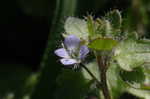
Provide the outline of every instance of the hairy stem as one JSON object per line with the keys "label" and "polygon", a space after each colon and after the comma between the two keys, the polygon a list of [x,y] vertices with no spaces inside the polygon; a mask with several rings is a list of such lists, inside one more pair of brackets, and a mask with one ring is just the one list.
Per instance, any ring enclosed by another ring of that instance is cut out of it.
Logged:
{"label": "hairy stem", "polygon": [[106,74],[108,66],[107,65],[107,59],[106,61],[104,57],[103,59],[103,57],[98,55],[97,58],[98,65],[100,72],[101,83],[101,87],[103,94],[105,98],[106,99],[111,99],[108,87],[107,83],[107,79]]}

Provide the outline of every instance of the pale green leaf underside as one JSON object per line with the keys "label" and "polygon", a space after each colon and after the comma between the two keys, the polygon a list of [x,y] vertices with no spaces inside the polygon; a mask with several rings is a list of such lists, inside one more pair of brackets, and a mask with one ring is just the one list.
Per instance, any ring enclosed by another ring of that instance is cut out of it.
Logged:
{"label": "pale green leaf underside", "polygon": [[66,34],[68,35],[72,34],[77,36],[78,37],[83,39],[86,40],[88,39],[88,33],[89,35],[88,31],[87,22],[85,20],[73,17],[68,17],[66,21],[65,22],[65,26],[64,26]]}
{"label": "pale green leaf underside", "polygon": [[129,88],[126,90],[130,93],[143,99],[150,99],[150,91],[144,90],[138,90],[133,88]]}
{"label": "pale green leaf underside", "polygon": [[116,59],[118,63],[121,68],[128,71],[132,71],[134,67],[135,68],[139,66],[142,66],[144,64],[149,64],[150,60],[150,46],[145,44],[137,44],[136,42],[129,40],[131,41],[122,42],[119,44],[115,51],[115,59]]}

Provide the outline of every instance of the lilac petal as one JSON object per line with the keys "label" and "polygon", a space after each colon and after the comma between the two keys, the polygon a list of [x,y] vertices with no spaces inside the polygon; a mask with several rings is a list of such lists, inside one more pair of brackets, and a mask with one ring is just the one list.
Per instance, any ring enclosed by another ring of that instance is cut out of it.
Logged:
{"label": "lilac petal", "polygon": [[89,52],[89,50],[87,46],[84,45],[80,47],[80,50],[79,55],[80,59],[84,59]]}
{"label": "lilac petal", "polygon": [[66,50],[67,49],[61,48],[56,50],[55,51],[54,53],[58,56],[64,58],[69,58],[69,55]]}
{"label": "lilac petal", "polygon": [[67,65],[72,65],[78,62],[74,59],[64,59],[66,58],[60,60],[62,64]]}
{"label": "lilac petal", "polygon": [[65,46],[69,49],[67,50],[76,50],[76,47],[77,49],[80,43],[80,39],[78,38],[74,35],[68,35],[70,36],[66,37],[64,42]]}

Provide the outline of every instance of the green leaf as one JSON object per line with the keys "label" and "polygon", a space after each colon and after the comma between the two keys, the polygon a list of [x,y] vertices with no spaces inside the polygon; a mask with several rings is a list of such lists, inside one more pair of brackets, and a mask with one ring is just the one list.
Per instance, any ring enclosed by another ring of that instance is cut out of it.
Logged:
{"label": "green leaf", "polygon": [[53,99],[83,99],[83,98],[86,94],[88,90],[89,86],[88,88],[89,85],[85,79],[84,78],[81,72],[79,71],[75,71],[67,69],[64,69],[60,75],[58,77],[56,81],[57,85],[56,90],[54,96],[56,97]]}
{"label": "green leaf", "polygon": [[92,36],[94,36],[95,32],[95,28],[93,18],[92,16],[88,16],[87,19],[87,23],[89,34],[90,38]]}
{"label": "green leaf", "polygon": [[113,36],[112,33],[113,33],[111,23],[110,24],[109,20],[97,18],[95,22],[96,31],[94,31],[98,34],[99,34],[104,37],[106,36],[107,37],[112,37]]}
{"label": "green leaf", "polygon": [[111,24],[109,20],[103,20],[103,27],[105,31],[105,36],[109,36],[107,37],[112,36],[112,31],[113,33]]}
{"label": "green leaf", "polygon": [[[145,68],[146,70],[148,69],[144,67],[146,66],[138,68],[138,71],[135,71],[132,73],[127,77],[124,77],[127,79],[128,78],[129,87],[127,89],[128,92],[132,94],[142,98],[143,99],[150,99],[150,93],[149,95],[150,89],[150,75],[145,72]],[[130,81],[129,78],[128,77],[130,77]],[[149,65],[148,66],[149,68]],[[132,82],[134,83],[131,83]]]}
{"label": "green leaf", "polygon": [[96,50],[101,50],[99,51],[103,50],[106,51],[111,50],[117,45],[117,41],[110,38],[100,38],[93,40],[90,44],[89,42],[89,46],[88,44],[89,48]]}
{"label": "green leaf", "polygon": [[137,69],[133,69],[135,70],[130,72],[126,71],[122,71],[121,70],[120,75],[124,81],[131,83],[143,83],[145,79],[145,75],[142,69],[143,68],[135,68]]}
{"label": "green leaf", "polygon": [[[57,76],[60,71],[61,66],[57,60],[55,55],[54,54],[54,50],[56,49],[58,42],[62,42],[60,41],[61,37],[61,33],[63,32],[62,21],[66,16],[71,16],[75,15],[76,9],[76,8],[78,1],[76,0],[54,0],[55,4],[55,9],[53,14],[53,18],[50,20],[52,21],[50,30],[50,34],[46,43],[46,47],[41,58],[42,58],[40,63],[39,65],[43,68],[40,71],[40,75],[38,79],[38,81],[35,87],[34,88],[33,93],[32,91],[31,99],[53,99],[53,94],[56,87],[56,85],[55,81]],[[50,60],[52,61],[49,61]]]}
{"label": "green leaf", "polygon": [[[89,87],[89,92],[87,93],[93,94],[99,97],[101,96],[100,93],[100,89],[95,87],[96,85],[95,84],[95,80],[93,80],[93,79],[85,69],[82,69],[82,73],[85,79],[87,79],[89,83],[91,83]],[[100,72],[97,65],[96,60],[95,60],[87,64],[85,64],[85,65],[96,78],[100,81]],[[100,99],[102,98],[97,98]]]}
{"label": "green leaf", "polygon": [[107,18],[105,19],[108,19],[113,27],[113,28],[117,28],[116,29],[121,27],[122,19],[121,14],[119,10],[114,10],[112,11],[108,13],[107,13],[105,17]]}
{"label": "green leaf", "polygon": [[120,72],[120,68],[118,68],[117,64],[111,63],[109,69],[108,67],[107,74],[108,84],[110,88],[109,87],[112,97],[112,99],[118,99],[121,94],[126,90],[126,85],[120,77],[119,72]]}

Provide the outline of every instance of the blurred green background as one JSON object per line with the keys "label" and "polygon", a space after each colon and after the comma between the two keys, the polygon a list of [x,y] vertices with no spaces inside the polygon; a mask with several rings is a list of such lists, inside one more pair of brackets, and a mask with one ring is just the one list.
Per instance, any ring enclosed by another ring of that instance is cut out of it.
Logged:
{"label": "blurred green background", "polygon": [[[86,93],[87,89],[86,83],[84,78],[80,74],[80,72],[76,73],[72,71],[63,69],[61,64],[59,64],[58,59],[53,53],[56,47],[59,45],[61,37],[61,32],[65,31],[63,30],[63,24],[65,20],[68,16],[74,16],[82,18],[88,14],[96,15],[94,17],[99,17],[104,15],[105,13],[114,9],[120,9],[121,13],[127,22],[126,27],[137,30],[141,37],[146,36],[148,39],[150,28],[149,30],[150,20],[149,22],[150,14],[150,0],[2,0],[0,3],[0,59],[0,99],[83,99],[82,96]],[[123,94],[120,99],[139,99],[128,94]]]}

